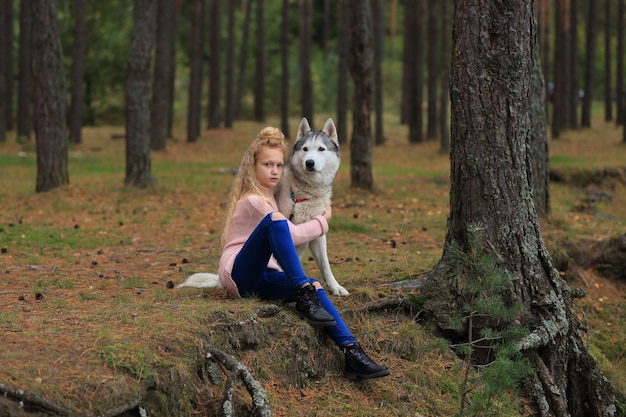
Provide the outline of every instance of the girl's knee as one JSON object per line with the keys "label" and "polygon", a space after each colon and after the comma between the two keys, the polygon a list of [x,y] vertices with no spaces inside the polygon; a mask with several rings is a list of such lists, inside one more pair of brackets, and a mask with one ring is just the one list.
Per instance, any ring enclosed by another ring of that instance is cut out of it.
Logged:
{"label": "girl's knee", "polygon": [[273,220],[279,220],[286,219],[286,217],[281,213],[277,211],[273,212],[272,211],[271,218]]}

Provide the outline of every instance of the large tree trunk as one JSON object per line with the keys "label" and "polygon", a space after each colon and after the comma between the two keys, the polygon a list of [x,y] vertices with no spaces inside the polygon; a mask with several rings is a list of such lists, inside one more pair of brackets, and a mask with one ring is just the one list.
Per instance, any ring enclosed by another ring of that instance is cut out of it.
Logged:
{"label": "large tree trunk", "polygon": [[155,40],[156,3],[152,0],[135,0],[133,11],[133,25],[128,58],[126,100],[126,171],[125,184],[142,188],[153,185],[154,181],[151,172],[150,137],[150,72],[152,51]]}
{"label": "large tree trunk", "polygon": [[354,88],[352,111],[353,115],[353,130],[350,144],[351,178],[351,187],[355,188],[372,189],[374,185],[372,166],[372,142],[371,113],[373,52],[371,28],[371,18],[369,0],[350,0],[350,19],[351,39],[348,57],[348,65],[352,77]]}
{"label": "large tree trunk", "polygon": [[[534,61],[533,2],[518,0],[499,1],[457,0],[454,21],[454,45],[451,82],[452,124],[450,211],[445,244],[456,242],[465,250],[470,249],[467,230],[469,225],[479,223],[486,227],[483,244],[487,251],[496,250],[502,257],[501,266],[511,278],[512,289],[504,301],[521,303],[524,311],[516,320],[529,331],[520,344],[521,351],[534,367],[534,373],[524,381],[525,394],[533,399],[540,416],[612,416],[615,412],[613,388],[597,367],[581,338],[583,329],[573,308],[572,300],[578,293],[559,277],[541,237],[538,217],[533,204],[531,164],[529,158],[530,105],[529,101]],[[460,316],[465,300],[461,299],[455,284],[463,274],[463,270],[443,256],[436,267],[425,276],[422,288],[426,299],[425,308],[432,313],[431,322],[444,331],[460,331],[450,321],[450,316]]]}
{"label": "large tree trunk", "polygon": [[197,141],[200,134],[200,115],[202,82],[202,61],[204,16],[205,0],[194,0],[193,4],[191,8],[192,14],[191,18],[192,24],[191,53],[190,78],[188,100],[187,133],[187,142],[192,143]]}
{"label": "large tree trunk", "polygon": [[69,183],[66,126],[65,80],[64,76],[63,57],[56,7],[56,2],[50,2],[46,0],[32,0],[31,4],[32,30],[32,66],[34,125],[37,147],[37,171],[36,192],[43,192]]}

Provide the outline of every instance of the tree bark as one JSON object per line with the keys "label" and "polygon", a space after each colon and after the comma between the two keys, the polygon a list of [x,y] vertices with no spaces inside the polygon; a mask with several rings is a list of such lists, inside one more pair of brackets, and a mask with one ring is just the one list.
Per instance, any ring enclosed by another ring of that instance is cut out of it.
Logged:
{"label": "tree bark", "polygon": [[369,0],[350,0],[350,15],[351,41],[348,56],[348,64],[353,81],[354,89],[352,110],[353,114],[353,128],[350,146],[351,174],[351,187],[356,188],[371,189],[375,186],[372,169],[372,153],[371,110],[373,50],[371,29],[371,17],[369,5]]}
{"label": "tree bark", "polygon": [[37,147],[37,169],[36,192],[43,192],[69,183],[68,164],[68,154],[66,130],[66,110],[65,97],[66,91],[62,49],[56,7],[56,2],[51,2],[47,0],[31,0],[32,31],[32,66],[34,127]]}
{"label": "tree bark", "polygon": [[153,0],[134,0],[133,15],[133,26],[128,57],[126,99],[126,171],[125,184],[141,188],[145,188],[154,184],[151,169],[150,140],[150,74],[152,50],[155,42],[156,4]]}
{"label": "tree bark", "polygon": [[[451,82],[452,124],[450,211],[445,243],[457,242],[465,250],[469,250],[467,226],[474,223],[482,224],[486,229],[483,245],[488,250],[498,251],[502,258],[501,265],[511,278],[512,289],[504,303],[519,302],[523,305],[523,314],[514,319],[529,332],[520,345],[522,353],[536,369],[525,381],[524,393],[535,402],[538,414],[542,416],[613,416],[616,411],[613,389],[608,380],[604,377],[587,351],[581,335],[583,328],[573,308],[572,299],[580,294],[561,279],[541,238],[539,222],[532,199],[532,177],[528,146],[531,121],[529,100],[534,64],[533,2],[522,0],[497,1],[457,0],[454,19],[454,45]],[[431,322],[444,332],[458,332],[449,319],[461,313],[466,300],[461,300],[455,284],[464,272],[444,256],[433,270],[425,275],[422,290],[426,300],[424,308],[432,313]]]}
{"label": "tree bark", "polygon": [[202,84],[202,71],[203,29],[205,0],[194,0],[192,8],[192,14],[191,18],[192,26],[190,78],[188,104],[187,127],[187,142],[192,143],[197,141],[200,134],[200,112]]}
{"label": "tree bark", "polygon": [[31,70],[30,66],[31,60],[31,19],[30,0],[20,0],[20,13],[19,17],[20,23],[19,48],[18,102],[17,117],[17,135],[18,141],[24,141],[30,138],[32,129],[31,106],[32,97],[31,92]]}
{"label": "tree bark", "polygon": [[72,73],[71,100],[69,116],[69,141],[74,144],[80,144],[82,141],[83,109],[84,87],[84,68],[85,46],[85,18],[86,0],[77,0],[74,4],[74,25],[72,59]]}
{"label": "tree bark", "polygon": [[170,122],[172,118],[173,96],[174,87],[173,83],[176,61],[175,56],[176,26],[177,12],[176,3],[170,0],[158,0],[157,11],[157,28],[153,86],[152,91],[151,116],[151,149],[155,151],[161,151],[166,149],[166,141],[170,132]]}

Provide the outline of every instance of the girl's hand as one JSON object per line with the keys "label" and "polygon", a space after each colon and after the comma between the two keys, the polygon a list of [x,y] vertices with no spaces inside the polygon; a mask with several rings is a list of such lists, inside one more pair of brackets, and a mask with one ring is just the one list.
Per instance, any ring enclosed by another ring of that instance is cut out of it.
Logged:
{"label": "girl's hand", "polygon": [[323,216],[327,221],[328,222],[330,222],[332,215],[332,208],[330,204],[327,204],[324,211]]}

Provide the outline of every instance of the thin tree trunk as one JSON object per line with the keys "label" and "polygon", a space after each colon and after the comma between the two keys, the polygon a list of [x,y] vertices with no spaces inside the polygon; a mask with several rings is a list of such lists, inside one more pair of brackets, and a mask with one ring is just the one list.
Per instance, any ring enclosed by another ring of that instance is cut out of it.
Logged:
{"label": "thin tree trunk", "polygon": [[591,108],[593,99],[594,91],[595,63],[596,47],[596,23],[597,9],[596,0],[589,0],[586,2],[588,7],[587,14],[586,41],[585,76],[584,93],[581,120],[581,126],[586,127],[591,127]]}
{"label": "thin tree trunk", "polygon": [[349,79],[348,74],[347,59],[349,40],[349,30],[348,23],[350,10],[348,9],[349,3],[346,1],[338,1],[337,6],[338,13],[337,32],[338,74],[337,99],[337,122],[336,124],[338,136],[338,141],[340,145],[346,145],[348,136],[347,114],[348,106],[348,89]]}
{"label": "thin tree trunk", "polygon": [[225,93],[224,116],[224,125],[227,129],[233,127],[234,112],[233,95],[234,65],[234,48],[235,42],[234,21],[235,3],[229,0],[227,8],[227,29],[228,33],[227,37],[226,58],[226,80]]}
{"label": "thin tree trunk", "polygon": [[440,153],[445,154],[449,153],[450,145],[449,112],[448,113],[449,101],[449,85],[450,63],[451,52],[450,41],[451,35],[449,13],[448,5],[451,0],[441,0],[442,7],[441,11],[442,23],[441,27],[442,31],[441,42],[441,80],[440,113],[439,111],[441,138],[441,144]]}
{"label": "thin tree trunk", "polygon": [[348,64],[353,81],[354,89],[352,110],[353,114],[353,130],[350,144],[351,178],[351,188],[373,189],[374,183],[372,164],[372,150],[373,146],[371,126],[371,115],[373,50],[371,29],[371,16],[369,4],[369,0],[349,0],[350,10],[351,8],[349,26],[351,30],[351,41],[348,56]]}
{"label": "thin tree trunk", "polygon": [[193,0],[191,21],[192,27],[191,52],[190,79],[188,99],[187,132],[187,142],[192,143],[197,141],[200,135],[200,129],[201,125],[200,120],[201,93],[202,89],[202,54],[203,50],[204,16],[205,0]]}
{"label": "thin tree trunk", "polygon": [[153,86],[152,91],[151,114],[151,150],[156,151],[166,150],[166,140],[169,136],[172,113],[173,86],[172,81],[175,71],[175,48],[177,11],[176,3],[170,0],[158,0],[157,11],[157,28]]}
{"label": "thin tree trunk", "polygon": [[20,0],[20,11],[19,18],[20,24],[19,47],[18,103],[17,116],[17,138],[19,142],[30,139],[32,127],[31,108],[32,97],[31,90],[31,72],[30,68],[31,58],[31,17],[30,0]]}
{"label": "thin tree trunk", "polygon": [[221,76],[221,49],[220,45],[221,37],[221,10],[220,6],[221,0],[210,0],[210,10],[209,49],[210,60],[209,67],[209,92],[208,105],[207,124],[209,129],[214,129],[219,128],[220,124]]}
{"label": "thin tree trunk", "polygon": [[555,38],[554,74],[552,135],[553,139],[559,139],[561,130],[567,127],[567,118],[570,113],[569,108],[569,91],[570,83],[568,79],[570,75],[569,66],[570,60],[569,55],[571,43],[569,40],[569,24],[570,20],[569,5],[569,0],[556,0],[555,19]]}
{"label": "thin tree trunk", "polygon": [[384,118],[383,111],[383,88],[382,63],[384,55],[385,25],[385,0],[372,0],[372,4],[374,49],[374,83],[375,127],[374,141],[376,145],[381,145],[385,142],[383,122]]}
{"label": "thin tree trunk", "polygon": [[6,99],[6,126],[7,130],[13,130],[13,93],[14,89],[13,86],[14,82],[13,67],[13,28],[14,10],[12,1],[7,1],[7,5],[5,15],[5,28],[6,34],[4,38],[6,54],[5,56],[6,62],[6,76],[7,78],[5,95]]}
{"label": "thin tree trunk", "polygon": [[143,188],[149,187],[155,183],[151,171],[150,138],[150,74],[152,51],[155,42],[156,4],[153,0],[134,0],[133,15],[133,25],[130,42],[127,71],[126,104],[126,168],[125,185]]}
{"label": "thin tree trunk", "polygon": [[604,38],[604,45],[605,49],[604,53],[604,92],[605,114],[605,121],[613,121],[612,86],[612,72],[611,67],[612,63],[611,52],[611,37],[612,33],[611,5],[611,0],[605,0],[605,15]]}
{"label": "thin tree trunk", "polygon": [[236,119],[239,116],[241,107],[241,99],[243,94],[244,86],[245,72],[247,67],[246,64],[248,53],[248,43],[250,27],[250,21],[252,4],[252,0],[247,0],[245,7],[242,38],[240,52],[239,56],[240,58],[237,81],[235,97],[235,102],[234,115]]}
{"label": "thin tree trunk", "polygon": [[311,54],[312,42],[311,38],[312,18],[313,9],[312,0],[300,0],[300,49],[299,47],[300,55],[301,89],[301,100],[302,116],[314,124],[313,99],[313,88],[311,70]]}
{"label": "thin tree trunk", "polygon": [[289,0],[282,0],[281,19],[282,19],[281,30],[281,77],[280,98],[281,120],[281,129],[287,139],[290,137],[289,126],[289,48]]}
{"label": "thin tree trunk", "polygon": [[438,132],[437,101],[438,79],[440,71],[438,58],[439,48],[437,47],[439,34],[438,21],[438,11],[437,7],[441,0],[428,0],[427,4],[428,10],[427,35],[428,39],[427,60],[428,75],[427,88],[427,139],[436,139]]}
{"label": "thin tree trunk", "polygon": [[6,42],[5,35],[7,31],[5,27],[7,23],[6,13],[8,13],[6,3],[10,3],[10,7],[12,7],[12,1],[5,1],[0,8],[0,33],[2,37],[0,40],[0,142],[6,142],[6,133],[8,128],[7,109],[8,105],[7,101],[7,97],[9,78],[9,69],[7,60],[9,44]]}
{"label": "thin tree trunk", "polygon": [[545,217],[549,215],[551,211],[550,199],[549,166],[550,156],[547,129],[547,120],[545,108],[545,81],[543,77],[537,26],[538,22],[534,21],[532,43],[532,57],[533,61],[531,78],[530,97],[530,128],[529,151],[532,180],[532,193],[535,208],[539,216]]}
{"label": "thin tree trunk", "polygon": [[264,0],[256,0],[256,26],[255,61],[255,71],[254,104],[254,114],[256,122],[264,122],[266,117],[265,110],[265,73],[266,59],[265,46]]}
{"label": "thin tree trunk", "polygon": [[76,0],[74,4],[74,25],[72,59],[72,71],[71,76],[72,80],[71,93],[71,100],[69,116],[69,141],[74,144],[80,144],[82,141],[82,134],[84,99],[84,68],[85,46],[85,24],[86,0]]}
{"label": "thin tree trunk", "polygon": [[569,105],[568,107],[569,111],[566,126],[570,129],[578,129],[578,106],[581,100],[579,93],[580,88],[579,83],[578,38],[578,9],[580,0],[570,0],[570,12],[569,35],[570,48],[569,61],[567,66],[571,72],[568,75],[569,85],[568,94]]}
{"label": "thin tree trunk", "polygon": [[68,161],[68,148],[66,130],[66,109],[65,96],[66,92],[62,50],[59,25],[57,17],[56,2],[45,0],[31,0],[32,36],[32,72],[34,129],[37,147],[37,169],[36,192],[44,192],[63,185],[69,184]]}
{"label": "thin tree trunk", "polygon": [[624,0],[618,0],[617,25],[617,40],[616,63],[616,101],[617,99],[616,106],[617,110],[616,121],[617,125],[622,125],[624,122],[624,12],[625,14]]}

